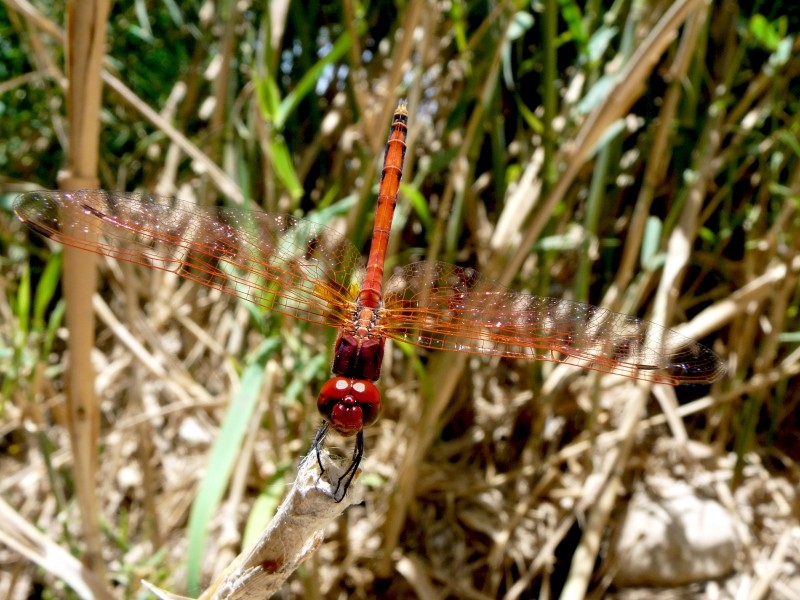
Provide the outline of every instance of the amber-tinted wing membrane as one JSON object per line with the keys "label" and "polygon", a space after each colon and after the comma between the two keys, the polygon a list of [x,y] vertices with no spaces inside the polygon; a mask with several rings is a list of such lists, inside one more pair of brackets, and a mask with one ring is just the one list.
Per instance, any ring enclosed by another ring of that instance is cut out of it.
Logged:
{"label": "amber-tinted wing membrane", "polygon": [[83,190],[74,192],[35,192],[19,196],[14,203],[15,213],[29,228],[60,243],[129,262],[176,273],[184,278],[253,303],[266,310],[272,310],[317,323],[339,326],[351,316],[359,278],[360,253],[349,241],[335,231],[309,221],[288,216],[231,208],[199,207],[174,199],[142,194],[117,193],[95,190]]}
{"label": "amber-tinted wing membrane", "polygon": [[706,347],[675,332],[646,321],[586,304],[513,292],[472,270],[436,262],[418,262],[410,265],[393,275],[386,285],[380,325],[384,335],[422,347],[535,360],[559,362],[642,380],[671,384],[710,382],[721,377],[726,370],[719,357]]}

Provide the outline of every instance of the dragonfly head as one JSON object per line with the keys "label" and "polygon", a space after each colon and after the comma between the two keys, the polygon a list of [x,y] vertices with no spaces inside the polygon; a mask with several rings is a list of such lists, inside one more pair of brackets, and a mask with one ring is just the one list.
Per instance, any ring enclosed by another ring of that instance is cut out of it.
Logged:
{"label": "dragonfly head", "polygon": [[346,377],[336,376],[327,381],[322,387],[318,400],[318,409],[323,417],[330,422],[332,428],[342,435],[347,436],[352,436],[376,421],[380,411],[380,392],[370,380],[352,379]]}

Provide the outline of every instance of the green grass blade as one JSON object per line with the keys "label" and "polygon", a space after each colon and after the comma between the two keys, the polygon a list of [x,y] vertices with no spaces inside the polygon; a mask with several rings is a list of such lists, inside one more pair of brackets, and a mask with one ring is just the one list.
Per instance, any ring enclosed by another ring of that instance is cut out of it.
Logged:
{"label": "green grass blade", "polygon": [[264,341],[254,357],[244,369],[239,390],[230,406],[217,438],[211,450],[206,473],[200,485],[190,513],[188,529],[188,551],[187,564],[188,588],[192,593],[200,590],[202,553],[204,548],[208,525],[219,506],[227,487],[241,449],[241,445],[258,402],[261,388],[264,378],[266,362],[282,341],[276,337]]}
{"label": "green grass blade", "polygon": [[284,493],[286,486],[286,475],[294,470],[295,465],[287,464],[280,467],[253,503],[243,534],[242,547],[249,548],[258,540],[262,533],[268,526]]}
{"label": "green grass blade", "polygon": [[31,284],[30,267],[26,264],[23,269],[16,295],[16,310],[18,322],[18,331],[21,338],[26,337],[30,331],[30,315],[31,293]]}
{"label": "green grass blade", "polygon": [[43,271],[42,276],[37,287],[34,302],[33,326],[35,330],[40,330],[44,329],[45,316],[48,308],[56,292],[60,281],[62,260],[61,252],[52,254]]}
{"label": "green grass blade", "polygon": [[[324,69],[329,65],[340,61],[350,48],[352,42],[349,33],[343,33],[334,44],[330,52],[320,60],[305,74],[294,88],[286,96],[280,104],[275,120],[275,126],[280,129],[284,127],[289,116],[293,114],[300,102],[314,90]],[[361,34],[365,28],[363,24],[358,28]]]}
{"label": "green grass blade", "polygon": [[291,154],[282,135],[276,135],[271,139],[270,156],[272,165],[279,180],[286,188],[294,200],[297,200],[303,196],[304,192],[303,187],[296,174]]}

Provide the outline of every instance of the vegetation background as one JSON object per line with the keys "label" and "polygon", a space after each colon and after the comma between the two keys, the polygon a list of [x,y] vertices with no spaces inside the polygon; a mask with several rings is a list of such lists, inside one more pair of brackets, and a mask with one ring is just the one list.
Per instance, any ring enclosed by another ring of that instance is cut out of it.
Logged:
{"label": "vegetation background", "polygon": [[[746,583],[752,597],[789,597],[798,572],[800,348],[797,275],[800,269],[799,16],[787,3],[500,1],[324,3],[167,0],[113,4],[107,19],[98,175],[102,187],[305,215],[343,230],[366,252],[387,127],[399,96],[410,99],[408,157],[388,269],[425,257],[467,265],[526,293],[571,298],[665,323],[713,348],[729,365],[727,376],[716,384],[652,389],[542,363],[484,359],[389,345],[380,385],[385,399],[382,420],[367,432],[363,506],[352,507],[328,529],[323,545],[288,582],[281,597],[426,598],[609,597],[626,591],[612,582],[623,561],[613,544],[632,494],[658,475],[695,484],[700,474],[716,482],[701,492],[727,502],[741,532],[734,571],[714,581],[659,591],[663,597],[730,597]],[[328,372],[334,332],[276,316],[167,275],[102,260],[94,351],[100,439],[88,464],[71,452],[64,392],[68,359],[59,249],[24,231],[9,208],[17,192],[56,186],[69,149],[65,91],[64,4],[4,0],[0,12],[0,386],[1,597],[77,598],[76,581],[94,581],[109,597],[146,598],[140,579],[195,597],[270,519],[319,423],[313,401]],[[96,497],[98,529],[92,529],[80,493]],[[69,558],[90,555],[85,571]]]}

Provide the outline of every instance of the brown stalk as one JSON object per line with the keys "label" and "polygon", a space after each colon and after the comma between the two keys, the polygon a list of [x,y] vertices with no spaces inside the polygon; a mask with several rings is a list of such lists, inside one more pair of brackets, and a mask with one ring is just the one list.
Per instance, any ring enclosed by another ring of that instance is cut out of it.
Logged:
{"label": "brown stalk", "polygon": [[[66,321],[69,331],[70,358],[67,389],[68,421],[74,461],[74,476],[86,547],[85,562],[101,581],[105,572],[102,554],[102,542],[99,520],[100,510],[96,493],[98,464],[97,445],[99,434],[99,406],[94,391],[94,372],[90,357],[94,344],[94,327],[92,297],[96,288],[95,255],[65,247],[63,259],[63,283],[66,302]],[[109,7],[107,0],[69,2],[67,18],[67,75],[69,83],[67,98],[69,128],[68,167],[59,182],[61,189],[72,190],[98,186],[97,171],[99,144],[99,118],[101,98],[101,72],[104,53],[105,28]]]}

